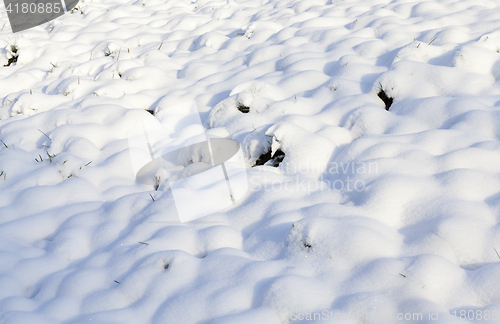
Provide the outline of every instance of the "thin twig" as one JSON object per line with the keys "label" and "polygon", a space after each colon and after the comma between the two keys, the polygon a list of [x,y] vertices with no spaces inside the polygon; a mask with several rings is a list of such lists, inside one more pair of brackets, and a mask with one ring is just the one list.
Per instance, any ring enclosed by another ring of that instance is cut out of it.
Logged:
{"label": "thin twig", "polygon": [[49,136],[39,129],[38,130],[50,140],[51,140]]}

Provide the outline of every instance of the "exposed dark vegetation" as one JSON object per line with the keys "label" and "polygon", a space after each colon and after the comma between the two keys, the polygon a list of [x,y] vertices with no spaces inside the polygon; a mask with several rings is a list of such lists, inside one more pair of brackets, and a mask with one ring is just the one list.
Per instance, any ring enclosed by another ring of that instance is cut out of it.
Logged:
{"label": "exposed dark vegetation", "polygon": [[385,104],[385,108],[388,112],[393,102],[393,98],[389,97],[384,90],[380,84],[378,95],[378,96]]}
{"label": "exposed dark vegetation", "polygon": [[254,165],[255,166],[259,165],[263,165],[270,161],[270,165],[274,167],[278,167],[285,157],[285,153],[280,149],[278,149],[271,157],[271,149],[269,149],[269,151],[265,153],[262,154],[256,161]]}
{"label": "exposed dark vegetation", "polygon": [[271,159],[272,161],[272,166],[274,167],[278,167],[281,162],[282,162],[285,157],[285,153],[280,149],[278,149],[275,153]]}
{"label": "exposed dark vegetation", "polygon": [[271,159],[271,150],[270,150],[265,153],[262,154],[256,161],[254,165],[255,166],[259,165],[263,165],[268,161]]}
{"label": "exposed dark vegetation", "polygon": [[243,103],[239,102],[238,101],[237,108],[238,110],[243,113],[248,113],[250,111],[250,107],[244,105]]}
{"label": "exposed dark vegetation", "polygon": [[155,177],[155,181],[156,181],[154,186],[154,190],[157,191],[160,185],[160,179],[161,181],[160,177]]}
{"label": "exposed dark vegetation", "polygon": [[3,66],[6,67],[7,67],[14,63],[16,63],[18,59],[18,50],[17,46],[13,45],[11,45],[11,51],[13,55],[12,56],[8,61],[6,65]]}

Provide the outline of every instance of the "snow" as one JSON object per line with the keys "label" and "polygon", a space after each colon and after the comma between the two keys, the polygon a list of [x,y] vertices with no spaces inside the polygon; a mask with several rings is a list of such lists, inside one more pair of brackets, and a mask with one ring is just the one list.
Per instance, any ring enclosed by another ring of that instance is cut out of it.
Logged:
{"label": "snow", "polygon": [[[496,323],[500,317],[500,228],[497,221],[500,214],[500,26],[498,1],[489,0],[406,1],[402,0],[202,0],[81,0],[74,10],[46,24],[13,35],[4,9],[0,9],[0,116],[0,323],[116,323],[219,323]],[[237,200],[229,200],[225,180],[209,186],[204,182],[209,172],[217,180],[222,167],[210,168],[208,155],[185,150],[179,170],[162,169],[152,175],[162,179],[158,191],[153,181],[137,181],[136,174],[149,160],[134,153],[143,143],[130,141],[130,131],[145,119],[152,135],[158,128],[154,157],[211,138],[229,138],[241,143],[241,155],[223,159],[245,167],[244,172],[227,167]],[[174,170],[180,180],[198,187],[188,195],[166,185]],[[208,215],[183,219],[186,210]],[[388,110],[381,94],[394,99]],[[255,165],[267,153],[269,162]],[[206,200],[196,198],[202,191]]]}

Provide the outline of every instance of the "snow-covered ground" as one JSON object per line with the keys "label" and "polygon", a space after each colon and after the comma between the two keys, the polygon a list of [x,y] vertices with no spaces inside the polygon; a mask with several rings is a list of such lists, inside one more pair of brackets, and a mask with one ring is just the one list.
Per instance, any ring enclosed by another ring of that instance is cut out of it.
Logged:
{"label": "snow-covered ground", "polygon": [[[75,10],[47,24],[13,35],[3,7],[0,14],[0,93],[0,324],[62,323],[275,324],[286,323],[500,323],[500,159],[500,3],[495,0],[229,0],[225,1],[151,0],[81,0]],[[195,101],[207,135],[232,138],[240,142],[246,157],[249,191],[231,207],[188,223],[180,222],[171,191],[136,182],[129,151],[128,133],[134,123],[154,113],[158,118],[182,104]]]}

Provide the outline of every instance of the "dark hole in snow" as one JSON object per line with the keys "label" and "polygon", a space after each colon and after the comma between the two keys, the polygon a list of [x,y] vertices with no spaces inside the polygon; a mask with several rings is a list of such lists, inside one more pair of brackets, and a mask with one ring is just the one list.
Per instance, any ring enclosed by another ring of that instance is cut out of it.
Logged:
{"label": "dark hole in snow", "polygon": [[278,167],[285,157],[285,153],[280,149],[278,149],[271,157],[271,150],[261,155],[256,161],[254,165],[254,166],[267,164],[266,163],[271,160],[271,166],[276,167]]}
{"label": "dark hole in snow", "polygon": [[146,109],[146,111],[150,113],[150,114],[154,116],[155,114],[153,110],[150,110]]}
{"label": "dark hole in snow", "polygon": [[304,247],[309,248],[313,247],[311,246],[313,245],[308,244],[310,243],[304,242]]}
{"label": "dark hole in snow", "polygon": [[385,107],[388,112],[389,110],[389,109],[393,102],[393,98],[387,96],[387,95],[383,89],[381,87],[378,93],[378,97],[385,103]]}
{"label": "dark hole in snow", "polygon": [[250,111],[250,107],[246,106],[240,102],[238,102],[237,107],[238,110],[243,113],[248,113]]}
{"label": "dark hole in snow", "polygon": [[164,268],[166,271],[169,267],[169,264],[167,263],[165,263]]}

